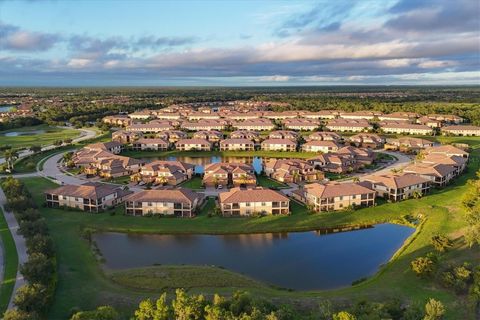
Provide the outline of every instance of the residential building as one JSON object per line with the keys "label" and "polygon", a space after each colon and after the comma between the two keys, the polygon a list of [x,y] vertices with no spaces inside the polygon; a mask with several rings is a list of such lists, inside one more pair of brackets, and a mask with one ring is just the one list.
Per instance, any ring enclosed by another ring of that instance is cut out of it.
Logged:
{"label": "residential building", "polygon": [[132,181],[141,181],[148,183],[166,185],[177,185],[192,178],[194,174],[194,165],[179,161],[156,160],[143,166],[138,174],[132,177]]}
{"label": "residential building", "polygon": [[232,122],[232,127],[233,127],[238,130],[259,131],[269,131],[275,129],[275,125],[273,123],[270,119],[260,118],[258,119],[254,119],[242,121],[236,121]]}
{"label": "residential building", "polygon": [[152,112],[153,111],[149,110],[146,109],[144,110],[137,111],[128,115],[131,119],[142,120],[146,120],[152,117],[153,117]]}
{"label": "residential building", "polygon": [[94,151],[106,151],[110,153],[117,154],[118,154],[122,151],[123,145],[119,142],[115,141],[112,141],[108,142],[103,142],[95,143],[84,146],[81,150]]}
{"label": "residential building", "polygon": [[138,123],[127,126],[126,130],[130,132],[138,132],[146,134],[156,133],[164,131],[173,130],[174,126],[169,122],[163,122],[161,123],[155,122],[144,123]]}
{"label": "residential building", "polygon": [[183,139],[176,142],[175,146],[177,150],[186,151],[210,151],[212,147],[212,143],[204,139]]}
{"label": "residential building", "polygon": [[172,143],[174,143],[180,140],[185,139],[188,137],[187,133],[179,130],[170,130],[166,131],[160,132],[156,134],[156,137],[169,142]]}
{"label": "residential building", "polygon": [[199,112],[196,112],[189,114],[187,117],[189,121],[195,121],[208,119],[206,120],[218,120],[220,119],[220,115],[217,113],[211,113]]}
{"label": "residential building", "polygon": [[337,142],[328,140],[326,141],[316,140],[312,140],[302,145],[302,150],[306,152],[320,152],[325,153],[334,152],[338,151],[341,147]]}
{"label": "residential building", "polygon": [[226,192],[221,192],[219,195],[219,204],[221,212],[225,216],[249,216],[258,214],[267,215],[288,214],[290,201],[288,197],[279,192],[269,189],[259,187],[248,189],[233,188]]}
{"label": "residential building", "polygon": [[384,175],[372,175],[364,177],[362,180],[371,183],[371,188],[377,192],[377,196],[379,196],[394,202],[425,195],[428,191],[430,187],[430,180],[424,178],[413,174],[388,174]]}
{"label": "residential building", "polygon": [[453,145],[440,145],[438,146],[434,146],[426,148],[424,151],[425,154],[439,154],[447,156],[456,156],[465,158],[469,159],[469,153],[466,151]]}
{"label": "residential building", "polygon": [[384,132],[386,133],[405,134],[428,135],[429,135],[433,134],[433,130],[431,127],[424,125],[418,124],[399,123],[395,124],[387,124],[381,125],[380,129]]}
{"label": "residential building", "polygon": [[444,135],[448,135],[469,136],[480,136],[480,126],[466,125],[456,125],[452,126],[443,127],[441,131]]}
{"label": "residential building", "polygon": [[125,127],[131,125],[133,122],[131,118],[127,115],[114,115],[110,116],[107,116],[102,119],[102,122],[108,124],[115,126],[120,126]]}
{"label": "residential building", "polygon": [[350,173],[358,169],[360,166],[354,156],[349,154],[325,153],[306,160],[317,169],[320,169],[325,172],[341,174],[344,173]]}
{"label": "residential building", "polygon": [[99,212],[123,202],[125,198],[132,193],[117,186],[109,184],[98,183],[98,182],[93,183],[89,182],[82,185],[65,185],[45,191],[46,201],[47,207],[55,208],[68,207],[90,212]]}
{"label": "residential building", "polygon": [[299,138],[300,137],[298,133],[293,131],[283,130],[276,130],[278,131],[273,131],[269,134],[268,138],[271,139],[288,139],[293,141],[296,142]]}
{"label": "residential building", "polygon": [[342,138],[338,133],[334,132],[332,132],[318,131],[311,134],[305,139],[308,141],[334,141],[339,142],[343,139]]}
{"label": "residential building", "polygon": [[404,168],[403,171],[405,173],[410,173],[418,175],[424,178],[429,180],[434,186],[438,187],[442,187],[447,185],[457,174],[457,170],[454,166],[441,164],[419,163],[415,163]]}
{"label": "residential building", "polygon": [[227,125],[227,121],[220,119],[215,120],[209,119],[204,119],[194,122],[183,122],[182,125],[182,129],[188,130],[191,131],[210,131],[215,130],[220,131],[224,130]]}
{"label": "residential building", "polygon": [[146,150],[163,151],[168,150],[169,144],[169,143],[162,139],[156,138],[142,138],[133,142],[132,145],[134,150]]}
{"label": "residential building", "polygon": [[316,130],[319,126],[319,124],[318,120],[301,118],[295,118],[291,119],[287,119],[283,120],[283,125],[284,123],[285,128],[292,130],[303,131],[312,131]]}
{"label": "residential building", "polygon": [[382,115],[382,112],[376,111],[358,111],[354,112],[341,112],[339,116],[339,117],[343,119],[356,120],[363,120],[361,119],[368,120],[373,120],[373,119]]}
{"label": "residential building", "polygon": [[246,139],[251,140],[255,142],[259,142],[260,141],[260,137],[259,133],[255,131],[242,130],[238,130],[231,133],[230,136],[231,139]]}
{"label": "residential building", "polygon": [[123,130],[119,130],[112,133],[112,141],[114,141],[118,142],[122,144],[129,144],[137,140],[142,137],[142,133],[134,132],[130,132]]}
{"label": "residential building", "polygon": [[426,116],[424,116],[417,119],[416,122],[420,124],[425,125],[432,128],[439,128],[442,126],[442,122],[438,120],[430,118]]}
{"label": "residential building", "polygon": [[296,142],[293,141],[289,139],[265,139],[261,144],[261,149],[267,151],[296,151],[296,146],[297,146]]}
{"label": "residential building", "polygon": [[268,119],[275,120],[281,120],[297,118],[298,116],[298,111],[288,111],[278,112],[270,111],[267,111],[263,112],[263,117]]}
{"label": "residential building", "polygon": [[343,210],[359,207],[367,207],[375,205],[375,200],[376,192],[360,183],[329,183],[325,184],[315,183],[305,185],[302,189],[292,192],[292,196],[298,200],[306,204],[317,212]]}
{"label": "residential building", "polygon": [[422,163],[433,164],[440,164],[452,166],[456,169],[455,174],[457,176],[463,172],[466,168],[467,163],[468,159],[457,155],[449,155],[438,153],[433,153],[431,154],[426,154],[421,160]]}
{"label": "residential building", "polygon": [[352,146],[346,146],[341,148],[336,152],[336,153],[340,155],[349,155],[353,156],[358,164],[369,165],[373,163],[375,161],[376,157],[376,153],[371,150],[372,149],[364,148],[360,148]]}
{"label": "residential building", "polygon": [[413,122],[419,117],[419,113],[409,112],[392,112],[394,113],[379,115],[378,118],[381,121],[387,120],[394,121],[400,121],[412,123]]}
{"label": "residential building", "polygon": [[286,183],[295,183],[303,181],[311,182],[313,181],[324,180],[324,173],[318,170],[311,164],[304,160],[296,159],[270,159],[264,163],[264,170],[266,175],[278,181]]}
{"label": "residential building", "polygon": [[369,124],[367,120],[361,119],[356,120],[352,119],[333,119],[328,121],[326,128],[332,131],[349,132],[361,132],[373,129],[372,125]]}
{"label": "residential building", "polygon": [[222,138],[223,140],[223,133],[215,130],[212,130],[208,131],[198,131],[193,134],[193,138],[196,139],[202,139],[207,140],[213,143],[214,142],[219,142]]}
{"label": "residential building", "polygon": [[355,135],[348,138],[348,141],[357,147],[370,148],[375,149],[383,147],[385,140],[384,138],[376,134],[368,133],[360,133]]}
{"label": "residential building", "polygon": [[253,151],[255,148],[254,142],[248,139],[241,138],[233,139],[229,139],[221,140],[219,146],[221,151]]}
{"label": "residential building", "polygon": [[256,178],[253,167],[251,165],[240,163],[227,163],[224,162],[220,163],[212,163],[206,166],[205,166],[203,179],[202,181],[205,186],[209,187],[228,186],[243,187],[256,185]]}
{"label": "residential building", "polygon": [[152,215],[161,215],[181,217],[193,217],[198,209],[204,201],[204,196],[191,190],[179,188],[180,189],[167,189],[145,190],[140,191],[128,197],[125,202],[126,214],[129,215],[139,216]]}
{"label": "residential building", "polygon": [[418,152],[419,150],[424,149],[428,147],[432,147],[434,144],[432,141],[424,139],[419,138],[415,138],[403,137],[405,138],[393,139],[388,139],[384,146],[386,150],[396,150],[409,153],[412,152]]}
{"label": "residential building", "polygon": [[442,123],[453,124],[459,124],[464,122],[464,119],[461,117],[456,115],[450,114],[430,114],[426,116],[428,117],[435,120],[441,121]]}

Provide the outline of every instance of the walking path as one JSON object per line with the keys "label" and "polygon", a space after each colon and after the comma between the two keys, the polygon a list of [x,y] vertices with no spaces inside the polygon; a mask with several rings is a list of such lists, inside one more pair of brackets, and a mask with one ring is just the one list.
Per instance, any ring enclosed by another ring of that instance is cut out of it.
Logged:
{"label": "walking path", "polygon": [[[7,224],[12,234],[13,239],[17,250],[18,256],[18,260],[19,266],[26,262],[28,258],[25,240],[23,236],[17,233],[19,226],[17,221],[13,213],[9,211],[5,210],[5,206],[7,200],[5,195],[2,189],[0,187],[0,206],[4,213]],[[8,309],[14,308],[13,301],[15,296],[18,289],[26,283],[18,267],[17,272],[16,281],[9,304]],[[3,265],[3,259],[1,262]]]}

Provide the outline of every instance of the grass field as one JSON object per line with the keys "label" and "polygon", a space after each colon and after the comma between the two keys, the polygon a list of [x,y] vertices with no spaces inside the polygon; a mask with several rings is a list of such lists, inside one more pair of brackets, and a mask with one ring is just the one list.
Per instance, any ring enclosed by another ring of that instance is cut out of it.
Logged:
{"label": "grass field", "polygon": [[3,314],[6,310],[12,294],[15,283],[17,273],[18,261],[18,257],[15,244],[12,235],[5,219],[3,211],[0,208],[0,234],[2,246],[3,254],[3,280],[0,287],[0,314]]}
{"label": "grass field", "polygon": [[[300,231],[345,225],[371,224],[383,222],[401,222],[406,214],[425,218],[422,226],[401,250],[373,277],[355,286],[336,290],[322,291],[284,291],[260,284],[246,287],[252,294],[282,301],[298,303],[304,306],[316,305],[323,299],[358,301],[362,298],[381,301],[389,297],[394,297],[409,301],[425,302],[427,298],[433,297],[442,301],[447,307],[446,319],[471,319],[472,315],[464,298],[456,296],[451,292],[437,286],[430,281],[417,278],[410,270],[409,264],[411,260],[432,250],[429,239],[436,234],[446,234],[455,240],[455,248],[442,258],[445,263],[453,261],[474,261],[480,254],[479,248],[468,249],[460,239],[466,226],[461,200],[466,188],[465,183],[480,168],[480,138],[459,138],[453,139],[445,137],[448,141],[467,142],[475,146],[467,173],[457,179],[452,185],[440,190],[435,190],[427,197],[395,203],[387,203],[354,211],[311,214],[302,206],[292,202],[292,214],[288,216],[271,216],[256,218],[234,218],[208,217],[205,213],[212,209],[212,204],[207,203],[208,209],[204,208],[198,217],[190,219],[160,218],[143,218],[120,215],[79,213],[41,207],[43,200],[42,191],[53,184],[42,178],[24,179],[48,224],[56,245],[58,256],[58,287],[49,318],[56,319],[66,318],[73,307],[91,309],[98,305],[111,304],[128,314],[141,298],[156,296],[168,281],[160,283],[158,288],[151,284],[159,280],[154,277],[147,279],[149,274],[141,270],[130,270],[122,275],[122,281],[113,282],[110,278],[110,272],[101,268],[87,241],[81,238],[84,228],[104,231],[151,233],[206,233],[210,234],[231,233]],[[230,294],[233,290],[222,286],[215,287],[202,285],[190,291],[208,293],[216,292]],[[185,270],[184,277],[193,277],[202,270],[193,267]],[[132,288],[126,285],[136,278],[146,283],[142,287]]]}
{"label": "grass field", "polygon": [[195,176],[191,179],[186,181],[179,184],[179,187],[187,188],[195,190],[205,189],[204,188],[202,184],[202,177],[196,176]]}
{"label": "grass field", "polygon": [[[78,137],[81,133],[75,129],[66,129],[48,126],[49,125],[37,125],[39,126],[26,127],[13,129],[0,132],[0,136],[2,141],[5,145],[9,145],[16,149],[28,148],[34,145],[46,146],[52,144],[58,140],[72,139]],[[29,135],[7,136],[4,135],[10,132],[15,132],[26,133]],[[45,132],[36,134],[36,130],[42,130]]]}
{"label": "grass field", "polygon": [[279,182],[262,175],[258,175],[257,178],[257,184],[260,186],[268,188],[283,188],[288,187],[286,184]]}

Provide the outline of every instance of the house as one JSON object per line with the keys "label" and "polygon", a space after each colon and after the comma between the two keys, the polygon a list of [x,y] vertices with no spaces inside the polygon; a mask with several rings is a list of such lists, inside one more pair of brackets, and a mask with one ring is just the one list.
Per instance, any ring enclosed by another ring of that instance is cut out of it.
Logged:
{"label": "house", "polygon": [[328,141],[315,140],[307,142],[306,143],[302,145],[302,150],[306,152],[320,152],[324,153],[335,152],[339,150],[341,146],[336,142],[334,141]]}
{"label": "house", "polygon": [[257,214],[266,215],[288,214],[290,201],[288,197],[279,192],[269,189],[259,187],[248,189],[233,188],[226,192],[221,192],[219,195],[219,206],[221,211],[224,216],[249,216]]}
{"label": "house", "polygon": [[443,127],[441,130],[442,134],[447,135],[469,136],[480,136],[480,126],[466,125],[453,125],[455,126],[451,126]]}
{"label": "house", "polygon": [[376,157],[376,153],[371,150],[372,149],[364,148],[360,148],[352,146],[346,146],[341,148],[340,148],[336,153],[340,155],[349,155],[353,156],[356,160],[357,163],[365,165],[369,165],[373,163],[375,161]]}
{"label": "house", "polygon": [[187,180],[191,179],[194,173],[194,165],[179,161],[156,160],[145,165],[141,168],[140,172],[131,178],[131,180],[138,181],[142,181],[146,183],[169,185],[177,185]]}
{"label": "house", "polygon": [[337,118],[340,114],[340,111],[336,110],[321,110],[317,112],[317,113],[320,118],[321,119],[328,120]]}
{"label": "house", "polygon": [[415,121],[419,116],[419,114],[418,113],[410,112],[392,112],[394,113],[379,115],[378,118],[381,121],[387,120],[388,121],[399,121],[411,123]]}
{"label": "house", "polygon": [[269,134],[268,138],[271,139],[288,139],[295,142],[299,139],[299,134],[293,131],[281,130],[276,130],[278,131],[273,131]]}
{"label": "house", "polygon": [[264,163],[264,170],[266,175],[278,181],[286,183],[295,183],[303,181],[307,181],[308,182],[322,180],[324,179],[324,173],[316,169],[313,165],[304,160],[296,159],[270,159]]}
{"label": "house", "polygon": [[174,126],[169,122],[149,122],[149,123],[142,124],[144,123],[138,123],[127,126],[126,130],[130,132],[138,132],[146,134],[156,133],[164,131],[173,130]]}
{"label": "house", "polygon": [[45,191],[46,201],[47,207],[55,208],[68,207],[90,212],[99,212],[123,202],[125,198],[133,192],[126,190],[114,185],[99,183],[97,182],[93,183],[89,182],[82,185],[65,185]]}
{"label": "house", "polygon": [[416,122],[420,124],[425,125],[432,128],[439,128],[442,126],[442,122],[438,120],[430,118],[426,116],[424,116],[417,119]]}
{"label": "house", "polygon": [[468,159],[457,155],[449,155],[438,153],[433,153],[431,154],[426,154],[421,160],[422,163],[433,164],[440,164],[452,166],[456,169],[455,175],[457,176],[463,172],[466,168],[467,163]]}
{"label": "house", "polygon": [[146,120],[152,117],[152,111],[150,110],[144,109],[146,110],[137,111],[128,115],[131,119],[142,120]]}
{"label": "house", "polygon": [[169,141],[170,143],[174,143],[180,140],[185,139],[188,137],[187,133],[179,130],[170,130],[166,131],[160,132],[156,134],[156,137],[166,141]]}
{"label": "house", "polygon": [[307,162],[314,166],[316,169],[320,169],[325,172],[334,173],[349,173],[354,171],[358,169],[360,165],[355,158],[355,156],[348,154],[326,153],[314,157],[307,160]]}
{"label": "house", "polygon": [[281,120],[297,118],[298,116],[298,111],[288,111],[278,112],[270,111],[266,111],[263,113],[263,117],[268,119],[275,120]]}
{"label": "house", "polygon": [[193,217],[198,209],[204,201],[204,196],[191,190],[179,188],[170,190],[168,189],[143,190],[133,194],[126,199],[125,204],[126,214],[129,215],[139,216],[152,215],[161,215],[181,217]]}
{"label": "house", "polygon": [[305,185],[302,189],[294,190],[291,195],[296,199],[304,203],[317,212],[342,210],[359,207],[367,207],[375,205],[375,200],[376,192],[360,183],[329,183],[325,184],[315,183]]}
{"label": "house", "polygon": [[352,119],[333,119],[329,120],[326,126],[327,129],[332,131],[349,132],[361,132],[373,129],[372,125],[369,124],[367,120],[361,119],[356,120]]}
{"label": "house", "polygon": [[233,139],[246,139],[251,140],[255,142],[259,142],[260,141],[260,137],[259,133],[255,131],[241,130],[236,130],[238,131],[234,131],[230,134],[230,138]]}
{"label": "house", "polygon": [[236,112],[230,111],[232,112],[224,113],[223,116],[225,118],[234,121],[240,121],[256,119],[261,118],[262,114],[261,112]]}
{"label": "house", "polygon": [[348,138],[348,141],[352,144],[357,147],[370,148],[375,149],[383,147],[385,140],[384,138],[376,134],[368,133],[360,133],[355,135]]}
{"label": "house", "polygon": [[169,144],[169,143],[162,139],[156,138],[142,138],[135,141],[132,144],[134,150],[146,150],[163,151],[168,150]]}
{"label": "house", "polygon": [[105,155],[106,152],[100,152],[101,156],[95,156],[92,160],[88,165],[84,166],[84,170],[87,175],[98,175],[104,178],[113,178],[131,175],[139,171],[145,162],[142,160],[116,155],[115,154]]}
{"label": "house", "polygon": [[364,177],[363,180],[371,183],[371,188],[377,192],[377,196],[387,199],[394,202],[425,195],[428,191],[430,187],[430,180],[424,178],[413,174],[388,174],[384,175],[372,175]]}
{"label": "house", "polygon": [[112,142],[106,142],[102,143],[102,142],[90,144],[83,147],[82,149],[89,151],[106,151],[115,154],[119,154],[122,150],[123,146],[120,142],[114,141],[110,141]]}
{"label": "house", "polygon": [[166,120],[179,120],[183,117],[178,113],[174,112],[169,112],[159,111],[157,112],[153,112],[157,119]]}
{"label": "house", "polygon": [[447,185],[457,174],[457,170],[454,166],[442,164],[419,163],[415,163],[404,168],[402,172],[407,173],[415,174],[429,180],[434,186],[438,187],[442,187]]}
{"label": "house", "polygon": [[343,119],[356,120],[363,120],[361,119],[368,120],[373,120],[373,119],[382,115],[382,112],[374,111],[358,111],[354,112],[341,112],[339,116],[339,117]]}
{"label": "house", "polygon": [[384,146],[386,150],[396,150],[409,153],[411,152],[415,153],[422,149],[433,146],[434,144],[432,141],[424,139],[419,138],[415,138],[403,137],[405,138],[393,139],[387,139],[387,140]]}
{"label": "house", "polygon": [[243,187],[256,185],[256,178],[253,167],[251,165],[239,163],[227,163],[224,162],[220,163],[212,163],[206,166],[205,165],[204,174],[202,181],[204,185],[209,187],[228,186]]}
{"label": "house", "polygon": [[292,119],[287,119],[283,120],[283,125],[284,123],[285,128],[292,130],[303,131],[312,131],[316,130],[319,126],[319,124],[318,120],[310,119],[298,118],[294,118]]}
{"label": "house", "polygon": [[183,129],[191,131],[202,131],[200,130],[208,131],[215,130],[220,131],[224,130],[227,125],[227,121],[220,119],[215,120],[209,119],[204,119],[194,122],[183,122],[181,126]]}
{"label": "house", "polygon": [[433,134],[433,129],[430,127],[425,125],[417,124],[399,123],[395,123],[393,124],[384,124],[380,126],[380,128],[383,132],[387,133],[404,134],[426,135],[430,135]]}
{"label": "house", "polygon": [[204,139],[181,139],[175,143],[175,146],[177,150],[186,151],[210,151],[212,147],[211,143],[208,141]]}
{"label": "house", "polygon": [[459,124],[465,121],[464,120],[462,117],[456,115],[448,114],[430,114],[426,116],[430,118],[431,119],[441,121],[442,123],[453,124]]}
{"label": "house", "polygon": [[221,140],[219,146],[221,151],[253,151],[255,148],[254,142],[248,139],[241,138],[233,139],[229,139]]}
{"label": "house", "polygon": [[115,126],[120,126],[125,127],[130,125],[134,122],[133,121],[128,115],[114,115],[110,116],[107,116],[102,119],[102,122],[108,124]]}
{"label": "house", "polygon": [[259,131],[269,131],[275,129],[275,125],[273,123],[270,119],[260,118],[258,119],[254,119],[242,121],[236,121],[232,123],[232,127],[233,127],[238,130]]}
{"label": "house", "polygon": [[142,133],[136,132],[130,132],[122,130],[119,130],[112,133],[112,141],[114,141],[118,142],[122,144],[129,144],[137,140],[142,137]]}
{"label": "house", "polygon": [[265,139],[261,144],[261,149],[267,151],[296,151],[296,148],[297,144],[291,140],[289,139]]}
{"label": "house", "polygon": [[209,131],[198,131],[193,134],[193,138],[196,139],[202,139],[207,140],[211,142],[217,142],[223,139],[223,133],[220,132],[215,130],[211,130]]}
{"label": "house", "polygon": [[215,113],[196,112],[189,114],[187,117],[189,121],[195,121],[208,119],[206,120],[216,120],[220,119],[220,115],[216,113]]}
{"label": "house", "polygon": [[460,148],[456,147],[452,145],[438,145],[440,146],[435,146],[426,148],[424,151],[425,154],[439,154],[447,156],[455,156],[462,157],[468,159],[470,154],[466,151]]}
{"label": "house", "polygon": [[338,134],[335,132],[331,132],[319,131],[311,134],[305,139],[308,141],[333,141],[340,142],[343,138]]}

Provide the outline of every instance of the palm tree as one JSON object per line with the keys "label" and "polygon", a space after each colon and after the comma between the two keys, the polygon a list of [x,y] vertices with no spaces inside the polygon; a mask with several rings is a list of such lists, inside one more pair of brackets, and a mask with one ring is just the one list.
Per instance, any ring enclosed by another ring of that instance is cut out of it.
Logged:
{"label": "palm tree", "polygon": [[355,176],[356,177],[353,177],[352,181],[356,183],[359,182],[360,182],[360,181],[359,177]]}
{"label": "palm tree", "polygon": [[245,185],[246,186],[249,180],[249,178],[247,174],[242,174],[240,177],[240,179],[241,185]]}
{"label": "palm tree", "polygon": [[213,182],[216,189],[218,186],[218,184],[219,180],[217,176],[214,176],[213,178]]}
{"label": "palm tree", "polygon": [[300,178],[301,177],[298,171],[295,171],[292,173],[293,181],[294,182],[296,183]]}
{"label": "palm tree", "polygon": [[18,151],[16,150],[10,149],[5,151],[5,158],[7,165],[7,169],[11,172],[13,171],[14,167],[14,163],[18,158]]}
{"label": "palm tree", "polygon": [[166,176],[161,176],[157,177],[157,179],[162,186],[165,186],[167,184],[168,180]]}
{"label": "palm tree", "polygon": [[414,191],[412,194],[412,195],[414,199],[420,199],[422,197],[422,193],[418,191]]}

